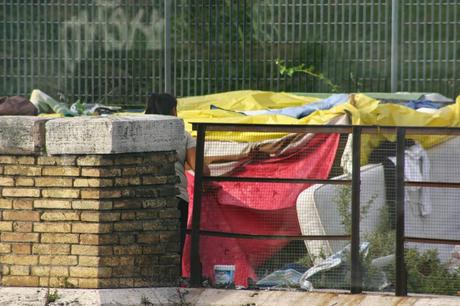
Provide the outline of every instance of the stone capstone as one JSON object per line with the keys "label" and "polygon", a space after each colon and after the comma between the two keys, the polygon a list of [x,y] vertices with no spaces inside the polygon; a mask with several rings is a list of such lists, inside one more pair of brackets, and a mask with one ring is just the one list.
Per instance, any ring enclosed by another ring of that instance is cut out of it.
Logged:
{"label": "stone capstone", "polygon": [[45,123],[49,119],[31,116],[0,116],[0,154],[33,154],[43,151],[45,144]]}
{"label": "stone capstone", "polygon": [[182,120],[176,117],[171,116],[151,115],[145,115],[141,116],[122,116],[88,117],[61,118],[48,121],[46,125],[46,150],[49,155],[66,154],[107,154],[164,151],[175,150],[178,146],[183,138],[184,132],[184,125]]}

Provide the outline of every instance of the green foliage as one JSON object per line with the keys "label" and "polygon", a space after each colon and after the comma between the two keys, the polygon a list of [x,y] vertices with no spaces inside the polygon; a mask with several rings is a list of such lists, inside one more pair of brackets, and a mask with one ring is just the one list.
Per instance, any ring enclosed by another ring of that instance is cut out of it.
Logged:
{"label": "green foliage", "polygon": [[78,115],[83,115],[83,114],[85,110],[85,104],[80,101],[82,100],[78,99],[75,103],[75,106],[78,113]]}
{"label": "green foliage", "polygon": [[56,289],[53,291],[49,291],[47,295],[47,303],[52,303],[56,301],[58,298],[59,300],[60,295],[58,293]]}
{"label": "green foliage", "polygon": [[289,67],[285,65],[283,60],[277,59],[275,62],[278,68],[281,75],[287,75],[291,77],[296,73],[304,73],[310,76],[318,79],[323,82],[330,87],[332,92],[337,92],[341,91],[341,88],[335,84],[321,72],[315,71],[315,67],[311,65],[307,67],[303,64],[295,66]]}
{"label": "green foliage", "polygon": [[440,262],[438,255],[436,250],[429,250],[422,253],[414,249],[406,249],[405,253],[406,265],[408,273],[408,288],[409,292],[423,293],[438,294],[455,295],[460,287],[460,272],[457,268],[457,271],[453,273],[449,272],[446,266]]}
{"label": "green foliage", "polygon": [[[341,218],[341,222],[345,229],[346,233],[351,234],[352,221],[351,214],[351,188],[347,186],[340,189],[339,193],[335,199],[334,198],[334,203],[336,203],[339,214]],[[363,205],[361,205],[360,210],[360,219],[362,219],[366,216],[368,212],[370,207],[378,195],[373,195],[368,201],[368,202]]]}

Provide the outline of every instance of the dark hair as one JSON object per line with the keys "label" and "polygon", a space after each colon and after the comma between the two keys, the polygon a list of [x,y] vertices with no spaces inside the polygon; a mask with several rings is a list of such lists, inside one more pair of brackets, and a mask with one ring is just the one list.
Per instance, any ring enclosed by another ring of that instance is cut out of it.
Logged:
{"label": "dark hair", "polygon": [[152,93],[148,99],[145,109],[145,114],[150,114],[171,115],[173,110],[173,109],[177,107],[177,102],[176,98],[169,94],[165,93],[157,94],[159,93]]}

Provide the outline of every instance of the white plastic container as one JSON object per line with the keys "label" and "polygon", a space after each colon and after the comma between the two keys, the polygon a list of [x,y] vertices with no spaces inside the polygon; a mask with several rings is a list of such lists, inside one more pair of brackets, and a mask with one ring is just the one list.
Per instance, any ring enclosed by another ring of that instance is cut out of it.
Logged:
{"label": "white plastic container", "polygon": [[234,283],[235,267],[234,265],[214,265],[214,283],[215,287],[222,288],[229,288],[234,287]]}

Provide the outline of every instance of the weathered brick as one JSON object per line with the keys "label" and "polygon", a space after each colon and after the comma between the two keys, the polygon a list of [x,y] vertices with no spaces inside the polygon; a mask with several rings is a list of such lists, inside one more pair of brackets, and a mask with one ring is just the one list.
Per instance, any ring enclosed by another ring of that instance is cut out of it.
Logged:
{"label": "weathered brick", "polygon": [[39,242],[46,243],[56,243],[71,244],[75,244],[79,242],[79,235],[77,234],[66,234],[48,233],[44,233],[42,234],[41,235],[41,241]]}
{"label": "weathered brick", "polygon": [[65,266],[62,267],[58,266],[34,266],[36,267],[32,267],[31,272],[32,275],[41,276],[50,276],[61,277],[65,277],[69,276],[69,267]]}
{"label": "weathered brick", "polygon": [[113,208],[116,209],[138,209],[142,207],[142,201],[137,199],[117,199],[113,201]]}
{"label": "weathered brick", "polygon": [[71,248],[71,254],[74,255],[96,256],[99,255],[112,255],[113,251],[112,247],[110,246],[102,246],[82,245],[72,245]]}
{"label": "weathered brick", "polygon": [[4,156],[0,155],[0,164],[15,164],[17,161],[17,157],[13,156]]}
{"label": "weathered brick", "polygon": [[32,251],[33,254],[46,255],[54,254],[57,255],[68,255],[70,252],[70,245],[64,244],[33,244]]}
{"label": "weathered brick", "polygon": [[13,222],[11,221],[0,221],[0,232],[11,231],[13,230]]}
{"label": "weathered brick", "polygon": [[115,181],[115,186],[137,186],[141,184],[141,181],[139,177],[124,177],[120,178],[116,178]]}
{"label": "weathered brick", "polygon": [[130,234],[126,232],[119,232],[121,233],[119,236],[119,244],[122,245],[128,245],[136,243],[137,236],[134,234]]}
{"label": "weathered brick", "polygon": [[152,266],[158,264],[159,258],[159,256],[155,255],[141,255],[135,257],[135,265],[142,266],[144,266],[144,268],[148,267],[149,269],[153,269],[156,267]]}
{"label": "weathered brick", "polygon": [[11,265],[10,268],[10,275],[21,276],[29,275],[30,273],[30,268],[29,266]]}
{"label": "weathered brick", "polygon": [[13,231],[16,232],[31,233],[32,231],[32,222],[20,222],[17,221],[13,222]]}
{"label": "weathered brick", "polygon": [[86,210],[108,210],[112,209],[113,205],[114,204],[110,201],[106,201],[88,200],[74,200],[76,201],[72,201],[72,207],[73,209]]}
{"label": "weathered brick", "polygon": [[73,282],[69,281],[70,279],[71,278],[59,276],[61,277],[54,277],[46,276],[44,277],[39,277],[39,285],[40,287],[61,288],[74,288],[78,287],[78,280],[73,279],[72,278]]}
{"label": "weathered brick", "polygon": [[160,256],[159,260],[159,264],[162,265],[176,265],[180,264],[180,256],[177,254],[173,254],[169,255],[164,255]]}
{"label": "weathered brick", "polygon": [[113,168],[82,168],[82,171],[81,176],[84,177],[108,177],[106,178],[121,176],[121,169]]}
{"label": "weathered brick", "polygon": [[[156,244],[158,245],[152,246],[143,246],[142,250],[143,254],[164,254],[165,252],[165,247],[162,245]],[[179,250],[179,246],[178,245],[177,250]]]}
{"label": "weathered brick", "polygon": [[118,236],[110,234],[81,234],[80,237],[80,244],[83,245],[106,245],[117,244],[118,242]]}
{"label": "weathered brick", "polygon": [[3,276],[1,280],[2,285],[5,286],[11,286],[30,287],[37,287],[39,284],[39,278],[36,276]]}
{"label": "weathered brick", "polygon": [[34,200],[33,204],[35,208],[54,209],[68,209],[72,208],[72,203],[71,201],[63,200],[45,199],[47,200]]}
{"label": "weathered brick", "polygon": [[160,230],[164,228],[163,224],[162,224],[161,220],[153,220],[149,221],[145,221],[141,224],[143,224],[143,230],[146,231],[151,231]]}
{"label": "weathered brick", "polygon": [[180,215],[180,213],[178,209],[164,209],[159,212],[159,217],[162,218],[169,218],[178,219]]}
{"label": "weathered brick", "polygon": [[71,178],[41,177],[40,177],[35,179],[35,186],[40,187],[72,187],[72,180]]}
{"label": "weathered brick", "polygon": [[118,212],[82,212],[81,215],[81,221],[96,222],[109,222],[116,221],[120,220],[120,213]]}
{"label": "weathered brick", "polygon": [[153,185],[166,184],[168,183],[173,184],[177,181],[176,177],[162,176],[142,176],[142,183],[145,185]]}
{"label": "weathered brick", "polygon": [[77,165],[82,166],[108,166],[113,165],[113,159],[106,156],[96,155],[88,155],[84,156],[81,156],[77,158]]}
{"label": "weathered brick", "polygon": [[14,186],[14,179],[11,177],[0,177],[0,186]]}
{"label": "weathered brick", "polygon": [[[160,165],[147,165],[149,166],[143,165],[145,166],[131,167],[124,167],[122,172],[122,176],[129,176],[148,175],[160,175],[160,170],[162,166]],[[175,171],[171,172],[174,173],[174,172]]]}
{"label": "weathered brick", "polygon": [[158,243],[160,240],[160,238],[158,234],[154,232],[143,232],[145,233],[140,233],[138,236],[138,242],[141,243],[149,244]]}
{"label": "weathered brick", "polygon": [[34,179],[29,177],[19,177],[15,178],[15,186],[22,187],[29,187],[34,186]]}
{"label": "weathered brick", "polygon": [[31,210],[33,207],[33,200],[18,199],[14,199],[16,200],[13,200],[13,208],[16,209]]}
{"label": "weathered brick", "polygon": [[69,166],[75,166],[77,157],[69,155],[64,155],[66,156],[42,156],[37,158],[37,164],[40,165],[48,165]]}
{"label": "weathered brick", "polygon": [[10,255],[6,255],[0,256],[0,262],[4,264],[17,265],[37,265],[38,263],[38,256],[30,255],[23,255],[13,254],[15,255],[8,254]]}
{"label": "weathered brick", "polygon": [[30,166],[14,165],[4,166],[4,174],[9,175],[31,176],[40,176],[42,171],[42,168],[37,166]]}
{"label": "weathered brick", "polygon": [[39,238],[39,234],[37,233],[30,233],[10,232],[2,232],[1,235],[1,240],[4,242],[38,242]]}
{"label": "weathered brick", "polygon": [[121,196],[121,191],[119,190],[99,190],[97,189],[93,190],[89,189],[87,190],[82,190],[81,193],[81,198],[84,199],[105,199],[120,198]]}
{"label": "weathered brick", "polygon": [[31,165],[35,164],[35,157],[31,156],[18,156],[17,159],[17,163],[21,165]]}
{"label": "weathered brick", "polygon": [[12,244],[6,243],[0,243],[0,254],[11,253],[12,246],[10,245]]}
{"label": "weathered brick", "polygon": [[65,198],[74,199],[79,198],[81,192],[77,189],[64,188],[60,188],[58,189],[44,189],[42,192],[43,197],[48,198]]}
{"label": "weathered brick", "polygon": [[75,187],[112,187],[113,183],[112,179],[108,179],[90,178],[78,178],[74,180],[73,185]]}
{"label": "weathered brick", "polygon": [[38,223],[34,223],[34,229],[33,227],[34,232],[53,232],[57,233],[58,232],[65,233],[69,233],[71,230],[71,224],[67,223],[57,222],[42,222]]}
{"label": "weathered brick", "polygon": [[79,256],[79,266],[85,266],[96,267],[100,265],[101,259],[103,257],[97,256]]}
{"label": "weathered brick", "polygon": [[2,193],[3,197],[31,197],[36,198],[40,197],[40,189],[34,188],[3,188]]}
{"label": "weathered brick", "polygon": [[39,264],[42,265],[47,265],[66,266],[70,266],[77,265],[78,263],[78,257],[76,256],[70,256],[42,255],[44,256],[39,256]]}
{"label": "weathered brick", "polygon": [[123,211],[121,215],[121,220],[135,220],[136,218],[136,212],[134,211]]}
{"label": "weathered brick", "polygon": [[136,219],[141,220],[157,219],[158,217],[158,210],[145,210],[141,211],[137,211],[136,214]]}
{"label": "weathered brick", "polygon": [[101,267],[98,268],[94,267],[70,267],[70,276],[73,277],[95,278],[99,278],[110,277],[111,275],[112,270],[111,268]]}
{"label": "weathered brick", "polygon": [[115,160],[114,161],[116,165],[136,165],[143,164],[143,157],[139,155],[137,156],[133,154],[128,154],[130,155],[119,155],[115,156]]}
{"label": "weathered brick", "polygon": [[115,255],[135,255],[142,254],[142,246],[138,245],[132,245],[130,246],[115,246],[113,247],[113,251]]}
{"label": "weathered brick", "polygon": [[112,232],[112,224],[102,223],[73,223],[72,226],[72,233],[108,233]]}
{"label": "weathered brick", "polygon": [[45,211],[41,216],[41,220],[48,221],[72,221],[79,220],[79,212],[69,211]]}
{"label": "weathered brick", "polygon": [[118,277],[129,277],[138,276],[140,273],[140,267],[136,266],[127,266],[121,267],[117,266],[119,267],[113,267],[113,275],[115,275]]}
{"label": "weathered brick", "polygon": [[72,167],[66,166],[68,167],[61,167],[58,166],[54,167],[47,167],[43,168],[43,172],[42,172],[44,176],[79,176],[80,174],[80,168],[76,167]]}
{"label": "weathered brick", "polygon": [[142,222],[131,221],[127,221],[125,222],[118,222],[114,224],[114,231],[138,231],[142,230],[143,226]]}
{"label": "weathered brick", "polygon": [[176,207],[177,205],[177,201],[176,199],[168,198],[169,199],[162,198],[159,198],[155,199],[151,199],[143,200],[142,203],[142,207],[145,208],[150,208],[155,209],[167,207]]}
{"label": "weathered brick", "polygon": [[12,200],[8,199],[0,199],[0,209],[11,209],[12,207]]}
{"label": "weathered brick", "polygon": [[78,288],[84,288],[93,289],[100,288],[100,279],[92,278],[71,278],[78,281]]}
{"label": "weathered brick", "polygon": [[22,210],[6,210],[8,211],[3,211],[3,219],[5,220],[26,221],[39,221],[40,219],[40,212],[36,211],[26,210],[20,211]]}
{"label": "weathered brick", "polygon": [[15,254],[26,254],[30,255],[31,253],[31,244],[29,243],[14,243],[11,245],[12,249],[12,253]]}

